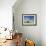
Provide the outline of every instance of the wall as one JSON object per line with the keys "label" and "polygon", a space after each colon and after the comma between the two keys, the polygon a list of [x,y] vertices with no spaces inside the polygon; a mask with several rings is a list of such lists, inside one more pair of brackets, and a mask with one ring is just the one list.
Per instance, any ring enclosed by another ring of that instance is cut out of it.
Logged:
{"label": "wall", "polygon": [[12,29],[12,8],[13,4],[17,1],[15,0],[0,0],[0,27],[6,27],[10,29]]}
{"label": "wall", "polygon": [[41,3],[41,23],[40,21],[41,25],[41,41],[42,39],[41,43],[42,41],[42,46],[46,46],[46,0],[42,0]]}
{"label": "wall", "polygon": [[[36,46],[41,46],[41,29],[40,29],[40,25],[41,23],[40,23],[41,16],[40,16],[41,15],[41,1],[40,0],[22,0],[22,1],[20,0],[20,1],[18,1],[19,3],[16,2],[16,4],[13,6],[14,21],[15,21],[14,24],[15,24],[15,30],[18,30],[18,32],[22,32],[23,33],[23,36],[25,40],[27,38],[27,39],[30,39],[35,41]],[[37,26],[22,26],[22,14],[37,14]],[[21,1],[21,2],[20,1]]]}

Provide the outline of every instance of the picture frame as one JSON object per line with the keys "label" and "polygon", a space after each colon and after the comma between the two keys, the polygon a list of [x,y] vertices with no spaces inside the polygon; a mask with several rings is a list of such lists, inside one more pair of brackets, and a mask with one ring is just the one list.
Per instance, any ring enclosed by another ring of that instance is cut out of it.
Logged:
{"label": "picture frame", "polygon": [[37,14],[22,14],[22,26],[36,26],[37,24]]}

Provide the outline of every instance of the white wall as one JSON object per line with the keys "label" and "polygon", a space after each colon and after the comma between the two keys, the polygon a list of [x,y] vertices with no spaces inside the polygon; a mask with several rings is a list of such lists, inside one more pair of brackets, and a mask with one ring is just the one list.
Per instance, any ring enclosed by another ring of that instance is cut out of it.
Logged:
{"label": "white wall", "polygon": [[41,34],[42,46],[46,46],[46,0],[42,0],[41,3]]}
{"label": "white wall", "polygon": [[[17,2],[13,7],[14,19],[15,19],[14,25],[15,24],[15,30],[18,30],[18,32],[22,32],[25,39],[27,37],[28,39],[31,39],[35,41],[36,46],[41,46],[41,29],[40,29],[40,24],[42,24],[40,23],[40,19],[41,19],[41,1],[40,0],[22,0],[22,2],[18,4]],[[37,26],[22,26],[22,14],[37,14]],[[21,0],[20,0],[21,1]],[[18,1],[19,2],[19,1]]]}
{"label": "white wall", "polygon": [[17,0],[0,0],[0,27],[6,27],[10,29],[12,28],[12,7],[16,1]]}

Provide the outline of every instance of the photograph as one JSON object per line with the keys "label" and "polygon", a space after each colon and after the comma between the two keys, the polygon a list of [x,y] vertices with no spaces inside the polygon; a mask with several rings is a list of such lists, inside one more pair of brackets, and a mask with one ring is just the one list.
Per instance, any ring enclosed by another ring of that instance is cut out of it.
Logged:
{"label": "photograph", "polygon": [[33,26],[37,25],[37,14],[22,14],[22,25],[29,26]]}

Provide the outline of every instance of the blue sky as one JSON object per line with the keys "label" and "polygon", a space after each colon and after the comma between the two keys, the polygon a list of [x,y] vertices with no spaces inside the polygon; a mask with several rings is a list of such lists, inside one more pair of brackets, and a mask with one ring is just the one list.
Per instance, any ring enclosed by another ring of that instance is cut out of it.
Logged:
{"label": "blue sky", "polygon": [[34,16],[24,16],[24,19],[27,20],[27,19],[30,20],[34,20]]}

